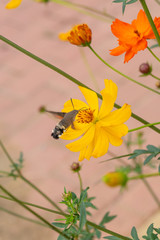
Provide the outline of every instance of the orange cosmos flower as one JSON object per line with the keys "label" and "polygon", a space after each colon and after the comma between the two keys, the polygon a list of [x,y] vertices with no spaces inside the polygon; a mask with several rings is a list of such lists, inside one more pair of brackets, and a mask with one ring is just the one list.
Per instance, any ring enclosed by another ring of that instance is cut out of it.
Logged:
{"label": "orange cosmos flower", "polygon": [[[147,46],[147,39],[155,39],[155,36],[147,18],[144,11],[140,10],[138,14],[137,19],[133,20],[131,24],[126,23],[121,21],[117,19],[112,23],[111,28],[112,33],[118,38],[119,46],[111,50],[110,54],[116,56],[120,55],[126,52],[125,56],[124,63],[129,61],[138,51],[143,50],[148,47]],[[154,23],[160,35],[160,17],[154,19]]]}
{"label": "orange cosmos flower", "polygon": [[75,26],[69,31],[68,32],[59,34],[59,38],[63,41],[68,41],[72,44],[80,46],[81,44],[81,46],[85,46],[91,43],[92,34],[91,30],[88,26],[87,24],[80,24]]}

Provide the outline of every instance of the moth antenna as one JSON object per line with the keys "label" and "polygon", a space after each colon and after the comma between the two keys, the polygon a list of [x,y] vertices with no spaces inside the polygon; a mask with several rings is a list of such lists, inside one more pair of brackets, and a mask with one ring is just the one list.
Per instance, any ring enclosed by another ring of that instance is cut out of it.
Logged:
{"label": "moth antenna", "polygon": [[70,99],[74,110],[74,105],[71,97]]}

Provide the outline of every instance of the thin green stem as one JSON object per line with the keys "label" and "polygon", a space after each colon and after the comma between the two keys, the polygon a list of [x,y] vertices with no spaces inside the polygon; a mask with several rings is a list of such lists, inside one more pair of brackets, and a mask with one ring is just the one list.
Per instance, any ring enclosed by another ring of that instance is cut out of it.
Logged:
{"label": "thin green stem", "polygon": [[160,209],[160,202],[158,198],[154,192],[149,184],[146,180],[147,179],[143,179],[142,177],[142,180],[148,190],[156,203]]}
{"label": "thin green stem", "polygon": [[0,207],[0,211],[2,211],[14,216],[19,218],[30,222],[33,223],[46,227],[49,227],[47,225],[39,221],[29,218],[25,216],[23,216],[14,212],[9,210],[5,208]]}
{"label": "thin green stem", "polygon": [[0,145],[5,154],[10,162],[17,172],[20,178],[29,185],[40,194],[47,200],[52,204],[52,206],[56,207],[55,208],[63,213],[63,212],[59,206],[51,199],[43,192],[35,185],[25,177],[22,174],[15,163],[14,162],[13,160],[6,149],[1,140],[0,141]]}
{"label": "thin green stem", "polygon": [[151,76],[156,79],[160,81],[160,78],[156,76],[151,73],[150,72],[150,76]]}
{"label": "thin green stem", "polygon": [[[147,48],[154,58],[156,58],[156,61],[157,59],[160,63],[160,60],[153,52],[148,46]],[[150,73],[150,75],[151,75],[151,74]]]}
{"label": "thin green stem", "polygon": [[154,23],[149,10],[145,1],[146,0],[140,0],[140,2],[144,10],[149,22],[154,33],[156,38],[159,45],[160,47],[160,36]]}
{"label": "thin green stem", "polygon": [[150,177],[160,176],[160,175],[159,171],[158,173],[146,174],[141,174],[136,176],[130,177],[128,177],[128,180],[133,180],[142,179]]}
{"label": "thin green stem", "polygon": [[[0,40],[4,41],[4,42],[21,52],[30,57],[38,62],[55,71],[63,76],[67,78],[71,81],[78,85],[89,89],[93,91],[91,88],[90,88],[86,85],[82,83],[70,75],[66,73],[60,69],[51,64],[44,60],[31,53],[23,48],[19,46],[13,42],[9,40],[1,35],[0,36]],[[139,116],[133,113],[132,112],[132,117],[137,120],[144,124],[149,124],[149,122],[148,122]],[[158,133],[160,133],[160,130],[154,126],[150,126],[150,128]],[[98,98],[102,99],[102,96],[98,93],[95,90],[94,92],[97,94]],[[120,108],[121,106],[115,103],[115,105],[113,105],[117,108]]]}
{"label": "thin green stem", "polygon": [[160,124],[160,122],[154,122],[156,123],[152,123],[144,125],[143,126],[132,129],[131,129],[127,132],[131,132],[139,130],[143,128],[151,126]]}
{"label": "thin green stem", "polygon": [[91,16],[99,19],[102,20],[106,21],[106,18],[110,18],[108,19],[113,20],[115,19],[115,17],[105,12],[100,11],[97,9],[92,8],[84,5],[83,4],[75,3],[67,1],[61,0],[51,0],[51,1],[56,3],[67,7],[82,13],[87,15],[91,15]]}
{"label": "thin green stem", "polygon": [[82,180],[81,176],[79,172],[77,172],[77,174],[79,179],[80,187],[80,193],[81,193],[83,189],[82,184]]}
{"label": "thin green stem", "polygon": [[131,240],[131,238],[126,237],[117,233],[107,229],[96,224],[92,222],[88,221],[86,223],[91,226],[99,230],[108,233],[106,234],[111,234],[111,235],[119,238],[123,240]]}
{"label": "thin green stem", "polygon": [[93,53],[94,53],[96,57],[100,59],[103,63],[115,72],[117,73],[125,78],[126,78],[131,81],[147,89],[160,95],[160,92],[157,91],[139,82],[124,74],[118,70],[113,67],[109,64],[103,59],[99,56],[97,52],[95,52],[95,50],[90,46],[92,45],[88,45],[88,46]]}
{"label": "thin green stem", "polygon": [[0,184],[0,189],[6,194],[10,197],[16,202],[24,208],[35,216],[39,219],[49,227],[53,230],[65,237],[65,238],[70,239],[70,237],[69,237],[64,233],[54,226],[44,218],[33,210],[24,204],[17,198],[12,194],[5,188],[1,185]]}
{"label": "thin green stem", "polygon": [[[26,205],[34,207],[42,210],[50,212],[56,214],[66,216],[68,215],[59,211],[57,211],[44,207],[43,207],[39,205],[23,201],[20,202]],[[13,199],[3,195],[0,195],[0,198],[2,198],[7,200],[14,201]]]}

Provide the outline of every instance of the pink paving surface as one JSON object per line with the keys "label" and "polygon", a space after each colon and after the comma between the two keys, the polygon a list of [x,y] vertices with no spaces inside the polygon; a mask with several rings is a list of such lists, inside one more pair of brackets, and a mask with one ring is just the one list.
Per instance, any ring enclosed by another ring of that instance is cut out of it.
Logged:
{"label": "pink paving surface", "polygon": [[[23,171],[26,177],[36,184],[56,202],[60,201],[64,186],[69,190],[79,193],[79,185],[77,176],[70,171],[70,164],[78,159],[78,153],[69,152],[65,147],[66,142],[62,140],[56,141],[50,137],[51,130],[57,122],[46,115],[39,114],[37,110],[39,106],[44,105],[53,110],[58,111],[62,109],[64,102],[71,98],[83,98],[77,86],[60,75],[26,56],[0,41],[0,71],[1,75],[0,82],[0,125],[1,137],[12,157],[17,159],[21,150],[24,154],[25,162]],[[152,64],[155,75],[159,75],[159,66],[148,51],[140,52],[127,64],[123,63],[123,56],[115,57],[109,55],[109,49],[114,48],[117,44],[115,37],[111,34],[110,27],[111,20],[102,21],[92,17],[84,15],[68,8],[52,3],[46,5],[24,0],[19,8],[8,11],[4,9],[5,1],[0,1],[0,12],[1,34],[33,53],[65,71],[95,90],[94,85],[88,74],[86,67],[82,58],[80,50],[84,52],[97,81],[100,89],[105,88],[103,79],[107,78],[115,81],[119,89],[117,103],[122,105],[126,102],[132,106],[132,111],[151,122],[157,122],[160,115],[159,110],[159,95],[151,92],[121,77],[105,66],[87,49],[80,49],[67,43],[60,42],[57,36],[61,32],[66,31],[72,26],[79,23],[87,23],[93,31],[92,47],[110,64],[137,80],[155,89],[155,81],[149,77],[140,79],[138,69],[141,63],[147,61]],[[129,234],[132,226],[139,227],[158,207],[146,189],[143,183],[135,181],[129,184],[127,190],[119,194],[119,189],[111,189],[99,182],[102,175],[114,169],[121,164],[117,161],[100,164],[100,161],[110,157],[109,153],[99,159],[84,160],[81,174],[83,179],[84,187],[90,186],[89,196],[98,196],[94,203],[100,211],[93,211],[93,219],[97,224],[106,211],[111,211],[111,214],[118,214],[117,218],[106,226],[111,230],[118,231],[122,234]],[[0,240],[56,239],[57,234],[45,228],[25,222],[1,212],[0,233]],[[75,1],[107,12],[116,17],[129,22],[136,17],[138,12],[141,7],[138,3],[128,6],[124,16],[121,15],[121,6],[110,1],[100,0],[87,1]],[[45,200],[19,180],[13,181],[4,178],[2,181],[10,191],[23,200],[51,207]],[[146,139],[145,144],[159,144],[159,135],[150,129],[144,129],[144,135]],[[31,216],[16,205],[0,199],[0,205],[31,217]],[[154,1],[147,1],[153,16],[159,16],[159,5]],[[118,155],[126,153],[125,145],[119,147],[110,146],[110,150]],[[9,163],[0,149],[1,163],[1,169],[8,169]],[[149,180],[156,192],[159,188],[160,178]],[[129,129],[142,125],[131,118],[128,122]],[[51,222],[58,217],[51,214],[40,212]],[[153,51],[158,54],[158,48]]]}

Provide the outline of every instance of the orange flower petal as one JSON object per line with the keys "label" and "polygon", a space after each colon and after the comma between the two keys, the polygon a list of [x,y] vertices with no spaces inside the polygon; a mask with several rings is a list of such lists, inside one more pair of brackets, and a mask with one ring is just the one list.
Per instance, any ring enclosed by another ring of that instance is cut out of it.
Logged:
{"label": "orange flower petal", "polygon": [[120,45],[119,46],[111,50],[110,51],[110,55],[118,56],[122,54],[128,50],[124,47],[125,46]]}

